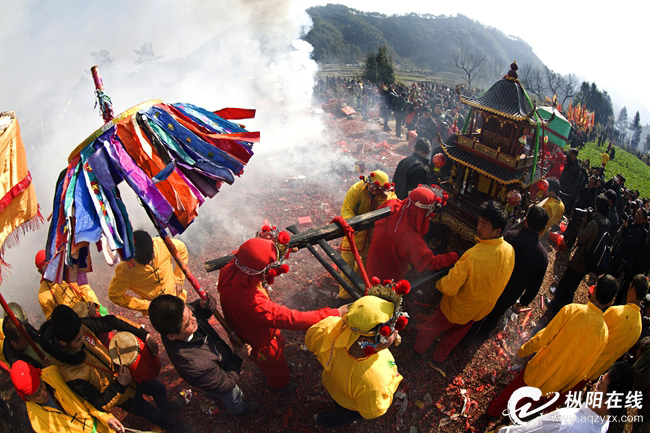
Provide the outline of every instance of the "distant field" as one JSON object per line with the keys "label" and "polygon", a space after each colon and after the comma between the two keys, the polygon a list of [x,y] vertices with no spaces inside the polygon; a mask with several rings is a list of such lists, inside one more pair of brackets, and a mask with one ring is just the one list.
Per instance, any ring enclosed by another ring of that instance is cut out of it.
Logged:
{"label": "distant field", "polygon": [[[435,75],[432,71],[402,69],[395,69],[396,81],[408,84],[415,82],[430,82],[443,83],[449,85],[453,85],[461,81],[448,76]],[[361,74],[363,68],[359,65],[322,65],[319,69],[318,76],[339,76],[347,78],[358,78]]]}
{"label": "distant field", "polygon": [[[605,179],[608,180],[617,173],[621,173],[626,178],[626,182],[625,186],[629,189],[639,189],[641,197],[650,197],[650,167],[633,155],[618,147],[617,146],[615,154],[615,159],[607,163],[605,169]],[[581,159],[589,158],[592,166],[600,166],[602,162],[600,155],[606,151],[607,145],[598,147],[596,142],[589,142],[580,150],[579,157]]]}

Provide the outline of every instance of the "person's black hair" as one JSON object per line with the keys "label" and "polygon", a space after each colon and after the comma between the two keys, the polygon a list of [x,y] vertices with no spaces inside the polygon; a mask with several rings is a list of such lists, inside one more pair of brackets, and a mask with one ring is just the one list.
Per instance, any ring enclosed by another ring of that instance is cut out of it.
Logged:
{"label": "person's black hair", "polygon": [[13,322],[9,317],[5,317],[2,326],[2,331],[5,336],[5,341],[17,343],[21,340],[21,334],[19,330]]}
{"label": "person's black hair", "polygon": [[50,322],[55,336],[58,340],[68,344],[72,342],[77,336],[82,325],[79,317],[75,311],[66,305],[59,305],[54,308],[50,318]]}
{"label": "person's black hair", "polygon": [[425,138],[418,138],[415,144],[415,151],[428,153],[431,149],[431,144],[429,140]]}
{"label": "person's black hair", "polygon": [[536,205],[530,208],[526,220],[529,228],[536,232],[541,232],[545,228],[549,218],[546,210],[542,206]]}
{"label": "person's black hair", "polygon": [[150,235],[146,231],[142,230],[137,230],[133,232],[135,252],[134,250],[134,259],[138,264],[146,265],[150,263],[153,258],[153,241]]}
{"label": "person's black hair", "polygon": [[177,334],[181,331],[185,304],[182,299],[170,294],[163,294],[153,299],[150,304],[148,310],[149,318],[154,329],[164,336],[171,334]]}
{"label": "person's black hair", "polygon": [[650,336],[649,336],[641,338],[637,346],[637,350],[639,351],[640,355],[642,355],[648,351],[650,350]]}
{"label": "person's black hair", "polygon": [[[611,395],[614,391],[620,395],[626,395],[633,390],[635,376],[633,368],[629,363],[621,361],[614,364],[607,370],[608,378],[607,394]],[[621,404],[621,408],[608,409],[610,414],[615,414],[621,412],[623,408]]]}
{"label": "person's black hair", "polygon": [[609,189],[604,192],[605,195],[611,203],[612,205],[616,203],[618,197],[615,191],[611,189]]}
{"label": "person's black hair", "polygon": [[599,278],[595,288],[595,292],[596,300],[602,305],[606,305],[610,303],[616,295],[619,289],[619,284],[617,280],[613,276],[609,274],[605,274]]}
{"label": "person's black hair", "polygon": [[641,274],[635,275],[630,283],[630,288],[633,288],[635,292],[635,296],[638,301],[644,300],[648,292],[649,286],[648,281],[645,275]]}
{"label": "person's black hair", "polygon": [[576,148],[571,148],[569,151],[569,153],[572,153],[576,155],[577,157],[579,153],[579,150]]}
{"label": "person's black hair", "polygon": [[648,210],[640,205],[639,205],[638,209],[642,209],[641,210],[643,214],[644,218],[648,218]]}
{"label": "person's black hair", "polygon": [[560,183],[557,178],[552,177],[547,179],[548,185],[548,190],[554,192],[558,195],[560,194]]}
{"label": "person's black hair", "polygon": [[491,224],[493,229],[499,229],[504,230],[506,226],[508,217],[506,210],[497,202],[493,200],[489,200],[489,201],[482,203],[479,209],[478,216],[485,219]]}
{"label": "person's black hair", "polygon": [[607,216],[610,206],[609,200],[607,196],[605,194],[601,193],[596,197],[595,204],[596,211],[603,215],[603,216]]}

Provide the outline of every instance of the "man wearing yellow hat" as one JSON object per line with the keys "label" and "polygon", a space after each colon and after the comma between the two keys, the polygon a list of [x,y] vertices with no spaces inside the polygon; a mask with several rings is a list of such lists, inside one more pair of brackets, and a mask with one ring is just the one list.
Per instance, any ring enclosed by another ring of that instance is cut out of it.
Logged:
{"label": "man wearing yellow hat", "polygon": [[[341,217],[346,219],[378,209],[383,204],[388,200],[397,198],[394,192],[394,183],[390,183],[388,175],[384,172],[376,169],[367,176],[361,175],[359,181],[352,185],[346,194],[341,211]],[[370,246],[373,228],[358,232],[354,236],[355,243],[361,257],[363,264],[365,264]],[[359,269],[357,265],[350,245],[348,239],[344,237],[341,246],[341,255],[347,264],[358,273]],[[341,287],[339,287],[339,299],[349,299],[350,295]],[[342,275],[345,280],[350,281]]]}
{"label": "man wearing yellow hat", "polygon": [[404,328],[408,322],[406,313],[401,312],[401,297],[394,290],[405,294],[410,287],[407,282],[401,281],[394,285],[395,289],[389,286],[375,286],[368,291],[377,295],[365,296],[354,302],[343,317],[328,317],[314,325],[307,331],[305,342],[307,348],[316,355],[318,360],[324,368],[322,379],[323,385],[335,402],[336,408],[316,416],[316,422],[323,427],[337,427],[346,425],[362,418],[371,419],[384,415],[392,403],[394,393],[402,380],[390,351],[386,349],[400,341],[398,331]]}

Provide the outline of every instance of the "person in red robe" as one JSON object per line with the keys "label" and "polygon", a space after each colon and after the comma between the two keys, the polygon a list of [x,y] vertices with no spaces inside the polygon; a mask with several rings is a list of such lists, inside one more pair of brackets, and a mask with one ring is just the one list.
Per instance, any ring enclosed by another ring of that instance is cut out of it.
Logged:
{"label": "person in red robe", "polygon": [[446,194],[438,187],[421,186],[411,191],[405,200],[389,200],[382,207],[391,206],[391,216],[375,222],[375,228],[368,255],[366,270],[369,277],[375,276],[381,280],[392,280],[397,281],[405,277],[410,263],[419,272],[437,270],[451,266],[458,260],[459,256],[456,252],[434,255],[422,237],[429,230],[429,220],[433,215],[433,211],[446,203]]}
{"label": "person in red robe", "polygon": [[326,308],[309,311],[300,311],[279,305],[270,299],[267,287],[272,283],[273,277],[288,271],[288,265],[284,264],[275,242],[269,239],[253,238],[242,244],[232,260],[219,273],[218,290],[225,319],[239,337],[253,348],[249,357],[265,375],[269,386],[276,389],[294,389],[297,385],[289,382],[289,371],[284,353],[285,339],[280,330],[306,330],[326,317],[343,315],[347,310],[347,304],[338,309]]}

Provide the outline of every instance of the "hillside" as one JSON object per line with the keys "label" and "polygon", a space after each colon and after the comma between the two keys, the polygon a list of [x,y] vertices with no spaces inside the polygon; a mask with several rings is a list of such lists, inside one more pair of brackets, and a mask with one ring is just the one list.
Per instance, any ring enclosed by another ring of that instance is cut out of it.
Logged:
{"label": "hillside", "polygon": [[435,72],[443,72],[449,70],[448,60],[450,52],[465,43],[482,51],[490,58],[506,66],[515,59],[520,65],[529,64],[538,67],[544,66],[530,46],[520,39],[508,36],[497,29],[485,26],[479,22],[461,15],[453,16],[440,16],[412,14],[389,16],[377,13],[366,13],[338,4],[329,4],[325,6],[313,7],[307,10],[315,25],[304,38],[314,46],[313,58],[320,63],[357,63],[362,61],[368,52],[377,50],[379,45],[386,45],[395,62],[400,66],[425,68]]}

